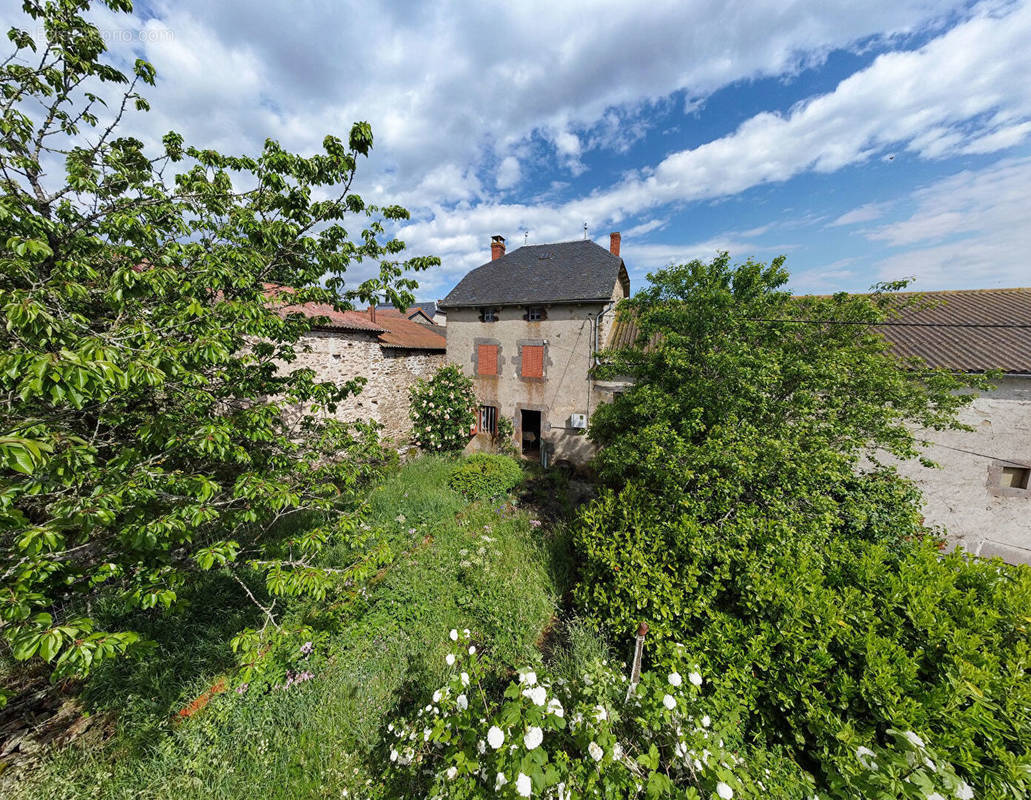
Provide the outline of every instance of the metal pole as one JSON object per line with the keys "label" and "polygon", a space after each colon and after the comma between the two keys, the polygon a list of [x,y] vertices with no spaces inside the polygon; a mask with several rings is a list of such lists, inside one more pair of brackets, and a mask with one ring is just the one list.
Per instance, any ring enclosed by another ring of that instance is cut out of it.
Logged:
{"label": "metal pole", "polygon": [[636,636],[635,649],[632,663],[630,681],[624,702],[628,701],[631,695],[639,682],[641,673],[641,664],[645,637],[649,629],[647,623],[641,622]]}

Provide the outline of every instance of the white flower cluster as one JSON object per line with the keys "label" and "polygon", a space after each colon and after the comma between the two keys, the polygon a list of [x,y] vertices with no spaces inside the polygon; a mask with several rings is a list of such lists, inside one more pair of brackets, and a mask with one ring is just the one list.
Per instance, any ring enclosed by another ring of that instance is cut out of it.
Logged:
{"label": "white flower cluster", "polygon": [[[534,669],[522,669],[501,700],[489,701],[479,685],[484,665],[475,656],[469,632],[452,629],[448,635],[452,647],[444,660],[454,670],[451,679],[409,723],[396,729],[398,744],[390,757],[395,769],[408,768],[433,777],[436,787],[428,794],[441,798],[456,794],[488,795],[504,791],[518,796],[566,799],[579,796],[589,777],[603,794],[632,795],[641,791],[648,778],[636,756],[655,744],[664,756],[657,770],[680,786],[692,785],[723,800],[730,800],[741,792],[744,761],[730,751],[713,728],[710,716],[699,712],[698,688],[703,682],[699,668],[684,669],[686,680],[675,670],[664,675],[647,674],[630,697],[630,708],[623,708],[627,677],[603,662],[574,682],[542,678]],[[525,759],[543,749],[549,762],[566,764],[556,778],[555,772],[526,774]],[[469,747],[475,747],[476,761],[468,759]],[[468,782],[461,791],[454,782]]]}
{"label": "white flower cluster", "polygon": [[473,549],[463,547],[459,552],[461,559],[458,565],[464,569],[476,568],[488,572],[494,564],[498,563],[501,553],[499,549],[493,545],[495,538],[483,533],[479,538],[481,543]]}
{"label": "white flower cluster", "polygon": [[888,732],[896,742],[897,748],[884,747],[878,752],[863,744],[855,748],[855,758],[866,775],[859,775],[859,784],[872,794],[890,786],[899,772],[905,776],[903,780],[919,790],[927,800],[973,800],[975,795],[973,787],[956,775],[952,765],[943,759],[936,759],[923,737],[911,730],[900,731],[889,728]]}

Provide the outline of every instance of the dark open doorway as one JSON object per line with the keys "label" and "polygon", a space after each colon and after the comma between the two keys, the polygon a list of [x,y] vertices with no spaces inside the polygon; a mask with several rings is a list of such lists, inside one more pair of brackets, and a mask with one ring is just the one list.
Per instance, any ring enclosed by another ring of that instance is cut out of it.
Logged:
{"label": "dark open doorway", "polygon": [[520,413],[521,443],[521,451],[525,456],[539,460],[541,444],[541,411],[522,409]]}

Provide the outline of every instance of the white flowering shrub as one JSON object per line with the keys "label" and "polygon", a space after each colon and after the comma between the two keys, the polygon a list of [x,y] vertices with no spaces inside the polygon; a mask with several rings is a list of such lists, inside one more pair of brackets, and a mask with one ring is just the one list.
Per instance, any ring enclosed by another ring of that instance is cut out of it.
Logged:
{"label": "white flowering shrub", "polygon": [[[974,789],[964,780],[958,777],[951,763],[934,751],[924,739],[915,732],[888,729],[888,746],[873,749],[863,745],[855,746],[851,753],[841,754],[833,760],[830,780],[830,796],[848,798],[893,798],[911,800],[972,800],[975,796]],[[841,736],[846,742],[851,737]]]}
{"label": "white flowering shrub", "polygon": [[457,365],[442,366],[429,380],[418,379],[410,390],[410,414],[413,424],[412,440],[422,449],[435,452],[452,452],[462,450],[469,441],[471,427],[476,421],[475,411],[476,401],[472,382]]}
{"label": "white flowering shrub", "polygon": [[589,796],[613,797],[744,798],[810,798],[813,784],[796,766],[765,752],[746,757],[732,718],[720,721],[702,696],[703,677],[686,656],[667,671],[646,673],[627,700],[628,678],[602,661],[575,683],[551,679],[524,668],[499,697],[485,684],[483,663],[467,632],[450,631],[453,647],[446,660],[452,676],[410,719],[389,727],[389,780],[396,795],[438,798],[509,797],[579,798]]}

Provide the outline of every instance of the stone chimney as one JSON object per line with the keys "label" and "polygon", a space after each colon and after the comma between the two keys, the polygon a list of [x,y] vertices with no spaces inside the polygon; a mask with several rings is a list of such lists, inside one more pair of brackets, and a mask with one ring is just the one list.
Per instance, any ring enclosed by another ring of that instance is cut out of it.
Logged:
{"label": "stone chimney", "polygon": [[376,323],[376,310],[375,305],[370,304],[368,311],[369,318],[371,322]]}
{"label": "stone chimney", "polygon": [[505,240],[503,236],[499,235],[494,235],[491,239],[491,247],[492,261],[500,258],[505,255],[506,249]]}
{"label": "stone chimney", "polygon": [[620,256],[621,236],[620,232],[612,232],[610,235],[610,251],[613,255],[618,257]]}

